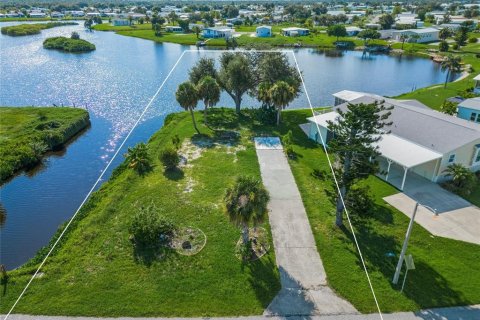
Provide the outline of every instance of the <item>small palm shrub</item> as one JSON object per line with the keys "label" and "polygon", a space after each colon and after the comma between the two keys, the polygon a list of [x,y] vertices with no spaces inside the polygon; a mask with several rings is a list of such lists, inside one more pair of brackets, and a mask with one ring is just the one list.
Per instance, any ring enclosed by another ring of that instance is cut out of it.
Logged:
{"label": "small palm shrub", "polygon": [[153,204],[147,206],[138,208],[134,216],[129,230],[136,244],[143,246],[155,246],[169,241],[171,238],[175,230],[175,225],[168,219],[162,215],[157,207]]}
{"label": "small palm shrub", "polygon": [[160,152],[159,159],[162,163],[166,170],[170,170],[175,169],[178,165],[180,161],[180,157],[176,148],[168,147]]}
{"label": "small palm shrub", "polygon": [[466,167],[461,164],[456,163],[449,165],[444,171],[446,178],[452,179],[443,183],[443,187],[450,191],[451,191],[462,196],[468,196],[472,191],[475,186],[476,180],[477,180],[474,173]]}
{"label": "small palm shrub", "polygon": [[142,175],[151,170],[152,166],[151,165],[151,159],[148,150],[148,146],[144,143],[140,143],[135,146],[128,148],[128,152],[124,155],[128,164],[128,167],[134,169],[137,173]]}

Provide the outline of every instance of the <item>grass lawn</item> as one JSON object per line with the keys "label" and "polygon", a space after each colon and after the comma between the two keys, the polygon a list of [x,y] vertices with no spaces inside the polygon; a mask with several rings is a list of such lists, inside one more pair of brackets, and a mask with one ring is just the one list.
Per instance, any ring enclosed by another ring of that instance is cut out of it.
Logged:
{"label": "grass lawn", "polygon": [[[80,109],[73,108],[35,107],[0,107],[0,183],[3,182],[19,170],[33,166],[39,162],[43,153],[49,150],[55,149],[60,147],[75,135],[89,125],[89,117],[87,111]],[[45,146],[45,150],[39,154],[35,154],[31,144],[35,142],[40,142]]]}
{"label": "grass lawn", "polygon": [[[280,288],[279,275],[275,265],[273,246],[267,255],[252,263],[244,264],[235,256],[235,246],[241,232],[230,223],[223,209],[223,198],[226,187],[234,181],[237,175],[244,174],[260,177],[259,168],[250,133],[242,129],[239,147],[225,145],[212,136],[212,131],[200,124],[200,130],[209,137],[199,137],[189,142],[194,133],[189,113],[181,113],[169,117],[165,126],[150,139],[149,148],[155,164],[154,170],[143,177],[128,169],[117,171],[116,178],[104,184],[83,209],[68,237],[62,241],[62,246],[49,260],[43,269],[44,276],[35,280],[22,301],[18,305],[14,313],[97,316],[213,316],[261,314]],[[148,205],[152,202],[179,226],[200,228],[207,236],[206,247],[195,256],[183,256],[170,252],[162,259],[158,259],[153,252],[134,252],[128,231],[134,211],[134,205]],[[189,146],[188,150],[197,155],[188,160],[188,165],[181,173],[165,174],[158,160],[159,151],[171,143],[171,138],[177,134]],[[0,313],[5,313],[30,277],[39,259],[35,259],[27,265],[11,273],[0,308]],[[207,140],[219,142],[217,147],[194,147]],[[225,120],[236,118],[230,109]],[[220,111],[218,116],[210,118],[212,125],[222,115]],[[202,117],[199,112],[197,122],[202,123]]]}
{"label": "grass lawn", "polygon": [[[213,109],[209,117],[210,126],[241,132],[240,148],[220,146],[206,149],[184,172],[167,178],[156,160],[159,150],[169,143],[172,136],[177,133],[184,142],[194,134],[189,115],[184,113],[173,115],[164,128],[152,137],[149,144],[156,166],[152,172],[142,178],[130,170],[124,170],[97,192],[82,211],[80,217],[61,247],[44,267],[44,277],[36,279],[15,312],[20,313],[104,316],[215,316],[260,314],[280,288],[273,251],[259,261],[244,266],[232,253],[240,232],[228,222],[222,208],[222,198],[225,188],[240,172],[258,176],[259,170],[251,138],[257,135],[282,135],[292,130],[294,134],[293,148],[298,155],[290,164],[305,204],[320,255],[325,267],[329,284],[337,293],[350,301],[360,312],[376,312],[374,302],[349,229],[334,228],[334,207],[327,196],[333,189],[327,172],[325,181],[311,176],[314,169],[329,171],[325,155],[320,146],[307,138],[298,126],[311,114],[309,110],[285,111],[280,127],[264,125],[255,120],[252,112],[244,111],[240,124],[232,109]],[[391,283],[397,259],[387,256],[391,252],[399,254],[409,219],[381,199],[399,191],[373,176],[367,182],[374,195],[376,207],[369,218],[353,217],[353,224],[383,312],[480,303],[479,246],[458,241],[433,236],[420,226],[415,224],[407,253],[414,255],[416,270],[410,272],[403,294]],[[189,257],[172,255],[163,260],[153,260],[151,255],[140,256],[140,261],[136,260],[127,229],[135,203],[147,204],[153,202],[179,225],[199,227],[208,237],[206,248],[197,255]],[[11,272],[0,312],[5,312],[30,276],[37,261]],[[202,133],[212,135],[212,131],[200,125]],[[193,186],[193,192],[184,193],[187,186]],[[198,111],[197,120],[201,124],[202,115]]]}

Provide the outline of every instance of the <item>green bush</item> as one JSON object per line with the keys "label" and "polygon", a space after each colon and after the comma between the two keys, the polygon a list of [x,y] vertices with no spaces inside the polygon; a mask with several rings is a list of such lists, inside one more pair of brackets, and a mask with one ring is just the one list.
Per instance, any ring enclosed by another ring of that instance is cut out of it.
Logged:
{"label": "green bush", "polygon": [[162,163],[166,170],[170,170],[176,168],[180,162],[180,157],[177,150],[174,148],[170,147],[165,149],[160,152],[159,159]]}
{"label": "green bush", "polygon": [[452,46],[452,49],[457,50],[459,49],[459,45],[456,43],[455,42]]}
{"label": "green bush", "polygon": [[155,205],[151,204],[152,205],[138,208],[134,216],[129,230],[135,242],[136,243],[143,246],[155,246],[169,241],[175,230],[174,224],[168,219],[163,216]]}
{"label": "green bush", "polygon": [[129,147],[127,153],[124,155],[128,164],[128,167],[134,169],[138,174],[142,175],[146,173],[152,169],[151,160],[149,153],[148,146],[144,143],[140,143],[133,147]]}
{"label": "green bush", "polygon": [[478,38],[477,38],[473,36],[469,38],[468,41],[470,43],[476,43],[478,42]]}

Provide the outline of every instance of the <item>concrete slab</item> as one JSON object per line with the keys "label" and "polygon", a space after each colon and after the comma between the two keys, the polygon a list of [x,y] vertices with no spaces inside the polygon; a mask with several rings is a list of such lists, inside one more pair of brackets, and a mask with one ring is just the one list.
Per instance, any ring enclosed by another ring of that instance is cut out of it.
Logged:
{"label": "concrete slab", "polygon": [[[449,211],[442,211],[438,216],[434,214],[429,210],[421,206],[418,209],[415,221],[434,235],[477,244],[480,244],[480,209],[470,204],[469,206]],[[416,201],[420,201],[409,196],[404,193],[400,193],[384,198],[384,200],[409,217],[411,217]]]}
{"label": "concrete slab", "polygon": [[304,206],[297,186],[286,157],[282,149],[276,148],[266,148],[256,140],[257,152],[263,182],[270,194],[271,199],[268,206],[269,216],[276,256],[276,262],[280,273],[282,288],[280,292],[265,311],[265,315],[294,316],[307,316],[325,314],[352,314],[357,313],[356,309],[348,302],[337,296],[327,285],[325,270],[319,255]]}
{"label": "concrete slab", "polygon": [[283,149],[281,142],[279,137],[255,137],[254,140],[256,148],[256,149],[275,150],[275,149],[279,150]]}

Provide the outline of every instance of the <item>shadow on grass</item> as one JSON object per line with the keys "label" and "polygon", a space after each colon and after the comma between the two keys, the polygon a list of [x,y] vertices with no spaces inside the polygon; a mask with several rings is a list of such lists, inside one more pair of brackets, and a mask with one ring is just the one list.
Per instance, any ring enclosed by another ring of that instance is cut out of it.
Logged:
{"label": "shadow on grass", "polygon": [[275,271],[276,267],[272,257],[268,255],[268,258],[262,258],[257,260],[242,264],[242,269],[248,270],[250,274],[249,281],[251,286],[254,290],[258,300],[259,300],[265,309],[270,303],[279,291],[281,287],[280,284],[280,280],[278,275]]}
{"label": "shadow on grass", "polygon": [[[467,305],[473,303],[464,297],[462,293],[451,288],[447,280],[427,263],[421,260],[416,260],[415,265],[416,269],[409,272],[403,293],[407,298],[413,301],[422,308],[458,305]],[[401,250],[401,243],[396,240],[393,236],[379,233],[368,219],[359,219],[354,221],[356,235],[364,258],[370,272],[380,272],[388,282],[393,290],[400,290],[404,275],[404,265],[400,279],[399,284],[394,285],[391,281],[395,272],[398,256],[389,257],[389,253],[393,252],[398,254]],[[353,243],[354,239],[349,229],[342,227],[342,231]],[[357,257],[357,265],[363,269],[360,258],[356,249],[350,249]]]}
{"label": "shadow on grass", "polygon": [[167,246],[159,244],[155,246],[148,246],[134,245],[133,252],[134,261],[137,263],[142,264],[149,267],[155,262],[160,261],[167,259],[176,254],[175,250]]}
{"label": "shadow on grass", "polygon": [[175,168],[169,169],[163,171],[163,174],[167,179],[175,181],[178,181],[184,178],[184,172],[180,168],[176,167]]}

